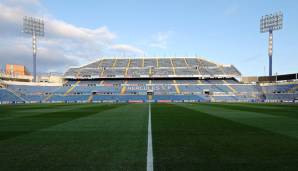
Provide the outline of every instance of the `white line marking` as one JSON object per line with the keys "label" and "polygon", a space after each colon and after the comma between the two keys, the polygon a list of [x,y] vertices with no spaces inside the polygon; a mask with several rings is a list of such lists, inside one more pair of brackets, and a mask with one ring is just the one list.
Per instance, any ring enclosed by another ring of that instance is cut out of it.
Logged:
{"label": "white line marking", "polygon": [[147,171],[153,171],[153,155],[152,140],[152,136],[151,121],[151,104],[149,101],[149,109],[148,124],[148,141],[147,145],[148,143],[147,150]]}

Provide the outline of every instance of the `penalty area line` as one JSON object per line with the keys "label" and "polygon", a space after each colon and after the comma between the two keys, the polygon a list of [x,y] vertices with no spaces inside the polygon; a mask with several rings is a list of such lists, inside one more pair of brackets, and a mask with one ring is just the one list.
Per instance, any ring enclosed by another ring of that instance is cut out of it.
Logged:
{"label": "penalty area line", "polygon": [[151,103],[149,102],[148,121],[148,135],[147,150],[147,171],[153,171],[153,155],[152,140],[152,136],[151,121]]}

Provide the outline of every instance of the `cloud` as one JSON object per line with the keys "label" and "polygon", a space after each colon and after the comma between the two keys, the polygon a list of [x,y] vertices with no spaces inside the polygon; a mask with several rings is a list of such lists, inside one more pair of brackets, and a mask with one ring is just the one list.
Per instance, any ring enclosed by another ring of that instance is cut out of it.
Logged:
{"label": "cloud", "polygon": [[100,42],[104,43],[108,43],[115,39],[117,36],[113,33],[105,26],[94,29],[94,30],[86,28],[77,27],[73,25],[69,24],[65,22],[54,19],[48,19],[46,26],[46,32],[48,32],[48,36],[55,38],[60,38],[73,39],[81,41],[91,41],[96,43]]}
{"label": "cloud", "polygon": [[[12,63],[17,64],[25,65],[26,67],[31,68],[32,66],[32,49],[30,45],[30,43],[24,43],[28,40],[22,39],[24,40],[20,40],[17,44],[16,42],[10,42],[6,44],[1,43],[0,54],[2,68],[6,64]],[[68,67],[74,65],[78,65],[77,60],[73,60],[72,58],[65,56],[63,51],[59,50],[52,51],[49,49],[40,47],[38,51],[37,59],[38,69],[39,72],[50,71],[59,71],[64,70]],[[9,45],[13,43],[14,43],[14,47]]]}
{"label": "cloud", "polygon": [[20,6],[22,7],[27,6],[25,7],[35,5],[40,5],[40,1],[38,0],[4,0],[3,3],[11,6]]}
{"label": "cloud", "polygon": [[162,49],[166,49],[168,46],[168,40],[173,32],[172,31],[169,31],[165,32],[158,32],[154,37],[154,39],[152,43],[150,43],[150,47],[152,47]]}
{"label": "cloud", "polygon": [[0,2],[0,31],[1,43],[0,57],[2,68],[5,63],[17,63],[26,65],[31,71],[32,61],[32,56],[31,37],[22,33],[22,22],[23,16],[44,16],[43,18],[45,22],[45,38],[38,38],[38,52],[37,57],[39,66],[37,70],[41,72],[54,71],[62,72],[72,65],[79,65],[95,59],[99,56],[122,52],[130,54],[141,54],[143,51],[131,45],[122,44],[121,46],[114,43],[118,37],[114,32],[110,31],[107,26],[103,26],[93,29],[83,27],[79,27],[56,18],[52,16],[47,11],[39,0],[5,0]]}
{"label": "cloud", "polygon": [[113,45],[111,48],[112,50],[117,51],[121,53],[127,54],[130,55],[143,55],[144,53],[144,51],[138,48],[131,45],[121,44],[115,44],[117,45]]}

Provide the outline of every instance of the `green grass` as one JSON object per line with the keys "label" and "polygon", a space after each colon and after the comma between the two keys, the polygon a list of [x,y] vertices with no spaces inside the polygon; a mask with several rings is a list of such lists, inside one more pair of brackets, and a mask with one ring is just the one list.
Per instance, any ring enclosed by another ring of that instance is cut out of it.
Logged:
{"label": "green grass", "polygon": [[[0,170],[139,170],[146,170],[148,104],[34,104],[30,105],[0,105]],[[298,105],[279,104],[214,103],[186,104],[179,104],[152,104],[152,125],[154,170],[297,170],[298,166]]]}
{"label": "green grass", "polygon": [[155,170],[298,170],[298,121],[296,118],[298,115],[298,106],[243,104],[154,104],[152,110],[153,144]]}
{"label": "green grass", "polygon": [[58,105],[33,105],[1,106],[0,135],[0,170],[142,170],[146,167],[147,123],[148,119],[147,110],[147,106],[144,104],[123,105],[125,104],[111,105],[112,104]]}

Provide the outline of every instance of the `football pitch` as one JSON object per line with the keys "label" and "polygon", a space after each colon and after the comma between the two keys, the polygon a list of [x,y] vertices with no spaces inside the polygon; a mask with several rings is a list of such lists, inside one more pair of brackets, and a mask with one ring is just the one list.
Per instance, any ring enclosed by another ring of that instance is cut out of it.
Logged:
{"label": "football pitch", "polygon": [[[0,170],[137,170],[147,170],[148,160],[147,152],[151,152],[153,170],[298,170],[298,105],[284,104],[258,104],[236,103],[179,103],[163,104],[151,103],[151,124],[148,130],[149,116],[149,104],[42,104],[20,105],[0,105]],[[148,142],[149,132],[152,137],[152,148],[149,148]]]}

